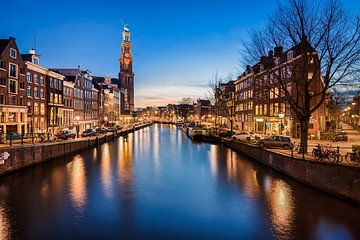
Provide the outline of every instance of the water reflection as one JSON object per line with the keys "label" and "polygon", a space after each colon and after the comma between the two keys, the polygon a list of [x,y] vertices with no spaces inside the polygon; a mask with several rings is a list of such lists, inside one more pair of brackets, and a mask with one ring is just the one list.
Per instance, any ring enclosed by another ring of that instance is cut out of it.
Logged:
{"label": "water reflection", "polygon": [[2,199],[0,202],[0,239],[3,240],[7,239],[11,239],[10,230],[10,226],[7,215],[5,207],[6,205],[4,201]]}
{"label": "water reflection", "polygon": [[160,139],[160,130],[158,125],[157,124],[154,128],[153,135],[153,156],[155,169],[156,169],[158,173],[160,169],[160,158],[159,160],[160,154],[160,143],[159,145]]}
{"label": "water reflection", "polygon": [[132,142],[132,135],[131,135],[127,138],[129,139],[123,139],[125,138],[120,139],[118,145],[118,160],[117,158],[119,168],[118,173],[118,178],[120,182],[121,186],[125,186],[132,182],[133,174],[133,162],[132,153],[133,149]]}
{"label": "water reflection", "polygon": [[110,153],[110,147],[109,143],[106,143],[102,146],[101,151],[102,149],[101,162],[101,183],[102,181],[104,191],[107,197],[111,197],[113,192],[112,189],[112,185],[113,181],[112,176],[112,171],[111,167],[112,157]]}
{"label": "water reflection", "polygon": [[268,198],[270,209],[272,222],[275,229],[279,235],[284,236],[290,237],[292,234],[292,230],[294,214],[294,205],[292,193],[291,189],[288,184],[287,184],[282,180],[276,180],[272,181],[271,185],[270,190],[267,196]]}
{"label": "water reflection", "polygon": [[75,156],[73,161],[67,164],[67,169],[70,180],[69,182],[70,186],[70,194],[73,205],[79,212],[83,212],[82,211],[86,203],[87,197],[87,188],[86,184],[87,180],[85,171],[84,160],[80,155],[76,155],[78,156]]}
{"label": "water reflection", "polygon": [[360,239],[360,223],[356,220],[360,214],[359,208],[314,190],[282,176],[274,171],[222,146],[191,142],[181,130],[163,125],[156,125],[150,128],[91,149],[4,177],[0,179],[0,239],[92,239],[96,238],[113,239],[123,238],[130,239]]}

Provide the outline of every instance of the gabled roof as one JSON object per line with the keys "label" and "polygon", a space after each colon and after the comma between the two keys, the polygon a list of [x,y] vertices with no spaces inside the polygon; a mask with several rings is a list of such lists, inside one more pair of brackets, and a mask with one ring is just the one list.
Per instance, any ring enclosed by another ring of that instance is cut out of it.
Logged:
{"label": "gabled roof", "polygon": [[50,70],[58,73],[67,77],[67,78],[71,76],[76,76],[81,72],[79,71],[82,71],[77,68],[71,68],[67,69],[50,69]]}
{"label": "gabled roof", "polygon": [[9,39],[0,39],[0,56],[2,55],[9,44],[10,42],[13,38],[10,37]]}
{"label": "gabled roof", "polygon": [[199,99],[197,100],[198,104],[200,104],[202,106],[210,106],[211,104],[209,100]]}

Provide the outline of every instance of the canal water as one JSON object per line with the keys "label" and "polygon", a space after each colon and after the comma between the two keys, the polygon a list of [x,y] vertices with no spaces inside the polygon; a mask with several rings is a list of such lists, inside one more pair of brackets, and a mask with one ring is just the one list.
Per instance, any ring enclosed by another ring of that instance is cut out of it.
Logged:
{"label": "canal water", "polygon": [[283,176],[243,156],[224,147],[203,143],[195,143],[188,139],[182,131],[171,125],[155,125],[129,135],[127,139],[121,138],[115,141],[22,171],[0,178],[0,239],[253,239],[360,239],[360,208],[305,186]]}

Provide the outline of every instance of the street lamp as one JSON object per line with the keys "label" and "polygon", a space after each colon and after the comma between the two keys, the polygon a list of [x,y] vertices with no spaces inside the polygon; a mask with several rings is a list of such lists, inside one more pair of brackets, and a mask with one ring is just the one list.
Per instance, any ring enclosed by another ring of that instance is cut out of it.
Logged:
{"label": "street lamp", "polygon": [[76,129],[77,133],[77,138],[79,138],[79,124],[80,116],[75,116],[75,120],[77,121]]}
{"label": "street lamp", "polygon": [[283,127],[283,120],[285,116],[285,114],[283,113],[279,113],[280,123],[280,135],[282,135]]}

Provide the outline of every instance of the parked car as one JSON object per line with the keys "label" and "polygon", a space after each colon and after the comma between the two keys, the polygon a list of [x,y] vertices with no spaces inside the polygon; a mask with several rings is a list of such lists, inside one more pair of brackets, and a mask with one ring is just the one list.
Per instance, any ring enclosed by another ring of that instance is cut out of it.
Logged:
{"label": "parked car", "polygon": [[121,129],[119,126],[115,125],[114,126],[108,127],[108,132],[113,132],[118,130]]}
{"label": "parked car", "polygon": [[93,129],[88,129],[84,130],[81,134],[82,137],[95,136],[97,135],[97,132]]}
{"label": "parked car", "polygon": [[108,129],[107,128],[102,126],[103,127],[98,127],[95,129],[98,134],[101,134],[109,132],[108,131]]}
{"label": "parked car", "polygon": [[286,136],[270,136],[263,139],[259,139],[257,142],[258,145],[262,147],[277,148],[291,149],[294,145],[294,141],[290,137]]}
{"label": "parked car", "polygon": [[337,142],[338,141],[348,141],[348,137],[345,131],[341,130],[343,131],[338,131],[334,134],[334,138],[333,140]]}
{"label": "parked car", "polygon": [[220,129],[218,133],[219,137],[226,138],[231,138],[235,133],[234,131],[226,130],[222,130]]}
{"label": "parked car", "polygon": [[57,140],[58,139],[62,139],[66,140],[70,138],[75,139],[76,135],[76,133],[72,131],[68,130],[61,130],[63,131],[59,131],[56,135]]}
{"label": "parked car", "polygon": [[6,135],[6,140],[20,140],[24,139],[24,136],[23,135],[15,134],[9,134],[11,135]]}
{"label": "parked car", "polygon": [[238,133],[232,136],[232,139],[236,141],[255,141],[256,139],[254,134],[250,132],[241,132],[239,133]]}

